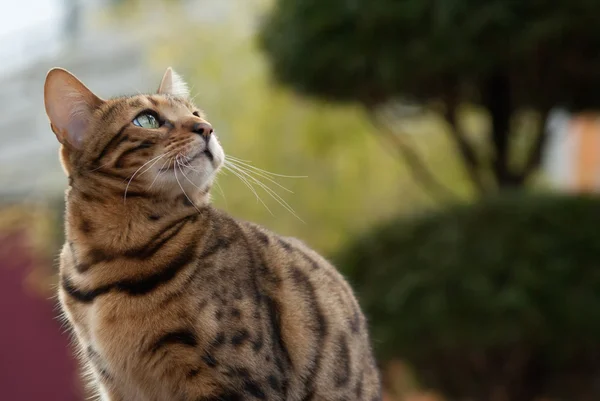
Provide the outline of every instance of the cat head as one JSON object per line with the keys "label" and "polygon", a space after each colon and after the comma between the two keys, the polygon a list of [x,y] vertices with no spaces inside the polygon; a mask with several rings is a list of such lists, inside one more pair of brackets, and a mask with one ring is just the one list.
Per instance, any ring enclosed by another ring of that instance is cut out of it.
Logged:
{"label": "cat head", "polygon": [[61,160],[65,171],[72,183],[101,187],[123,193],[127,190],[155,194],[207,193],[217,172],[224,162],[224,152],[210,124],[206,120],[202,112],[192,102],[185,82],[171,68],[167,69],[155,94],[130,96],[104,100],[94,94],[72,74],[63,69],[55,68],[47,74],[44,89],[44,97],[46,112],[50,120],[52,130],[61,144]]}

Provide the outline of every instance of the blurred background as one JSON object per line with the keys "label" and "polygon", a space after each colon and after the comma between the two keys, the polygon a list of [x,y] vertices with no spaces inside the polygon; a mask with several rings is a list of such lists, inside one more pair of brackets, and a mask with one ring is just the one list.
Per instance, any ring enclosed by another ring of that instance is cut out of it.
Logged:
{"label": "blurred background", "polygon": [[56,258],[63,239],[63,194],[67,184],[57,158],[58,145],[43,108],[43,84],[47,70],[58,65],[71,71],[101,97],[155,91],[166,66],[172,66],[189,82],[195,101],[204,109],[228,153],[255,167],[253,177],[220,174],[213,202],[236,217],[256,221],[280,233],[298,237],[332,260],[351,282],[370,321],[373,343],[383,375],[386,401],[591,401],[600,399],[600,238],[598,234],[600,175],[600,59],[599,1],[421,0],[30,0],[4,3],[0,31],[0,399],[4,401],[80,401],[86,396],[64,327],[57,318],[55,292]]}

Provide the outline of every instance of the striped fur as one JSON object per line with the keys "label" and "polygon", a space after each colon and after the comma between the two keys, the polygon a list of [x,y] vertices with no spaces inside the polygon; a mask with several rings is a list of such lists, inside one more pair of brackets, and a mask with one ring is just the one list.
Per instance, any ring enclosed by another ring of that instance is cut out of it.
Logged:
{"label": "striped fur", "polygon": [[[237,220],[209,206],[209,189],[224,156],[216,137],[204,138],[194,131],[194,125],[205,121],[200,111],[187,99],[164,93],[100,100],[89,108],[89,115],[63,113],[52,104],[67,90],[87,91],[69,77],[57,73],[64,82],[47,84],[46,105],[56,135],[63,144],[60,157],[70,180],[66,195],[66,242],[61,252],[59,298],[66,317],[75,334],[82,361],[92,371],[93,385],[103,401],[198,401],[293,400],[301,401],[380,400],[380,381],[370,347],[365,319],[349,286],[333,266],[298,240],[279,236],[253,224]],[[160,128],[148,130],[130,123],[142,110],[152,110],[163,122]],[[165,158],[153,164],[147,162],[165,153],[186,158],[186,167],[178,171],[176,161]],[[63,119],[84,117],[86,130],[66,133],[62,127],[82,126]],[[73,85],[55,92],[52,86]],[[211,157],[198,152],[209,149]]]}

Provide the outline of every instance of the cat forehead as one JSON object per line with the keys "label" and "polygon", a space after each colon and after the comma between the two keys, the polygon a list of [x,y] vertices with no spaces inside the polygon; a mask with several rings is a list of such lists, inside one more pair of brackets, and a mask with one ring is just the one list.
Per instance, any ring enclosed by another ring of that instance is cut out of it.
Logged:
{"label": "cat forehead", "polygon": [[197,107],[185,98],[170,95],[154,94],[149,95],[136,95],[111,99],[107,101],[101,111],[102,118],[110,120],[117,118],[121,114],[125,114],[128,116],[132,113],[140,112],[144,110],[152,110],[167,118],[175,119],[182,117],[186,117],[193,113],[198,113],[199,117],[204,117],[203,112]]}

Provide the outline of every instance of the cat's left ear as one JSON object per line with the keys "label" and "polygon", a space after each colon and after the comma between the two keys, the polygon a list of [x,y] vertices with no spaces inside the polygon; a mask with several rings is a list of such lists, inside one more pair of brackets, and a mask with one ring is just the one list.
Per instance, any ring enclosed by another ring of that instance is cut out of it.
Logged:
{"label": "cat's left ear", "polygon": [[190,96],[188,86],[184,80],[170,67],[168,67],[163,77],[157,92],[159,94],[165,94],[183,97],[187,98]]}
{"label": "cat's left ear", "polygon": [[105,102],[91,92],[85,85],[69,72],[60,68],[54,68],[48,73],[44,87],[44,101],[47,114],[50,120],[52,129],[60,143],[72,149],[81,149],[89,132],[94,111]]}

